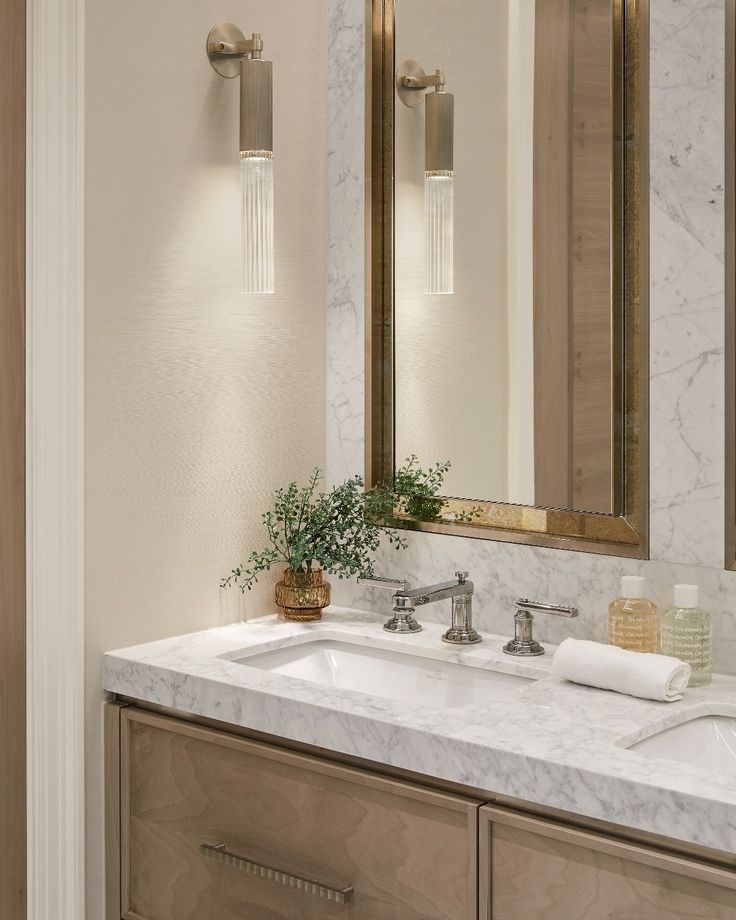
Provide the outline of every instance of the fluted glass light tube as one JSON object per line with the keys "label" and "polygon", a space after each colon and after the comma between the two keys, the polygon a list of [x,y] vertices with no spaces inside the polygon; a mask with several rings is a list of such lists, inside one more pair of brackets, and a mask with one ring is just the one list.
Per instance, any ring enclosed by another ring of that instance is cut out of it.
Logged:
{"label": "fluted glass light tube", "polygon": [[241,63],[241,98],[240,131],[242,281],[242,292],[250,294],[274,294],[274,204],[272,118],[272,63],[258,58],[250,58]]}
{"label": "fluted glass light tube", "polygon": [[425,238],[426,260],[426,293],[431,294],[454,294],[454,98],[452,94],[440,91],[429,94],[426,98],[425,141]]}
{"label": "fluted glass light tube", "polygon": [[241,230],[242,264],[242,292],[259,294],[274,293],[274,236],[273,203],[273,157],[271,151],[242,151],[240,160],[242,221]]}
{"label": "fluted glass light tube", "polygon": [[454,173],[450,171],[427,171],[425,175],[425,226],[426,248],[426,292],[430,294],[452,294],[454,290]]}

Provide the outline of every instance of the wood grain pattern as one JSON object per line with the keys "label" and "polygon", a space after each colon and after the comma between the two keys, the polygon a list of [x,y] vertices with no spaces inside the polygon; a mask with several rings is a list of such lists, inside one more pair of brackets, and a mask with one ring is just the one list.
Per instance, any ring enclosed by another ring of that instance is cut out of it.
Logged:
{"label": "wood grain pattern", "polygon": [[[121,714],[127,741],[123,746],[124,827],[123,860],[129,863],[123,909],[126,920],[235,920],[246,916],[266,920],[308,920],[333,917],[354,920],[470,920],[477,916],[476,839],[478,801],[430,790],[145,713],[127,709]],[[224,842],[229,850],[332,885],[354,885],[354,903],[342,906],[260,879],[200,856],[199,844]]]}
{"label": "wood grain pattern", "polygon": [[0,815],[0,917],[4,920],[21,920],[26,917],[25,668],[25,381],[24,350],[25,290],[25,5],[24,0],[4,0],[0,7],[0,32],[5,38],[3,52],[0,56],[0,724],[3,738],[0,748],[0,787],[3,799]]}
{"label": "wood grain pattern", "polygon": [[495,808],[483,808],[481,812],[481,915],[489,920],[518,920],[529,917],[535,920],[704,920],[736,920],[736,873],[727,869],[673,855]]}
{"label": "wood grain pattern", "polygon": [[614,389],[612,299],[612,258],[613,216],[611,179],[614,173],[613,8],[612,0],[546,0],[537,4],[535,47],[534,186],[534,319],[535,497],[536,505],[608,514],[612,513]]}
{"label": "wood grain pattern", "polygon": [[612,181],[615,171],[614,80],[614,0],[574,0],[571,92],[573,113],[571,137],[571,359],[571,508],[608,514],[612,512],[614,411],[613,394],[613,279],[616,268],[612,259],[612,241],[621,217],[614,212]]}

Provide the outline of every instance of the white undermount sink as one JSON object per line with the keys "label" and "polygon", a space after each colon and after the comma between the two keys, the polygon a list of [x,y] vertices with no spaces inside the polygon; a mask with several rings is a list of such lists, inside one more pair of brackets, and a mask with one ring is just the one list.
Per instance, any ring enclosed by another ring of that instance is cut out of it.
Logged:
{"label": "white undermount sink", "polygon": [[630,746],[630,749],[649,757],[669,759],[708,769],[736,773],[736,717],[717,715],[705,715],[663,730]]}
{"label": "white undermount sink", "polygon": [[509,695],[535,679],[527,677],[425,657],[412,653],[356,644],[337,640],[317,639],[288,647],[232,659],[240,664],[336,688],[361,692],[382,697],[440,708],[456,708]]}

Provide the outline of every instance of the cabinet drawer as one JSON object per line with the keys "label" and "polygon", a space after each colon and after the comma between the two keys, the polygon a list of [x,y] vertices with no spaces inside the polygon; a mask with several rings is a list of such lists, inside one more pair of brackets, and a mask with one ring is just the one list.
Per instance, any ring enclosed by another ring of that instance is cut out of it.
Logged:
{"label": "cabinet drawer", "polygon": [[131,708],[122,710],[121,785],[122,916],[129,920],[327,920],[474,920],[477,916],[477,802],[291,752],[232,735]]}
{"label": "cabinet drawer", "polygon": [[736,873],[731,870],[648,847],[487,805],[480,810],[480,918],[486,920],[661,920],[736,920]]}

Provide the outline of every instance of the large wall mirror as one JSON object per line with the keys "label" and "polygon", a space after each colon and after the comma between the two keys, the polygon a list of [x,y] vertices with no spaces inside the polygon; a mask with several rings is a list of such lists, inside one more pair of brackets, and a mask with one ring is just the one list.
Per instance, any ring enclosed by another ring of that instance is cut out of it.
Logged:
{"label": "large wall mirror", "polygon": [[631,556],[646,556],[647,442],[647,327],[646,8],[636,0],[420,0],[373,0],[371,7],[370,156],[369,355],[367,433],[368,481],[390,481],[409,466],[425,470],[448,460],[437,501],[404,505],[400,513],[405,527]]}

